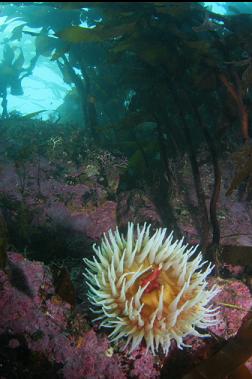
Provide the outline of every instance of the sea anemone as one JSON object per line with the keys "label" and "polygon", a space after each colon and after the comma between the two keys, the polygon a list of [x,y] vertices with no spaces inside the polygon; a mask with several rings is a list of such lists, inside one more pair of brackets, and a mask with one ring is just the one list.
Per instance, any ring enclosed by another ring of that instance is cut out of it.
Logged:
{"label": "sea anemone", "polygon": [[172,339],[176,340],[177,346],[181,349],[187,345],[182,341],[186,335],[207,336],[209,334],[200,334],[195,328],[205,329],[209,326],[216,324],[217,308],[213,309],[208,303],[219,291],[216,285],[208,290],[206,278],[214,267],[210,262],[204,270],[200,270],[208,261],[202,261],[202,253],[193,256],[198,246],[189,247],[182,240],[173,241],[173,231],[165,239],[166,229],[157,229],[154,234],[150,236],[150,225],[137,226],[134,238],[134,224],[129,222],[126,240],[119,232],[117,227],[114,233],[110,229],[108,235],[104,234],[100,247],[92,246],[96,254],[92,260],[84,259],[87,266],[85,276],[89,287],[88,296],[89,300],[96,308],[91,310],[100,315],[94,320],[101,320],[101,326],[114,328],[109,336],[111,341],[116,341],[124,337],[128,337],[124,348],[131,344],[130,352],[136,349],[144,338],[148,350],[155,354],[161,346],[164,353],[168,353]]}

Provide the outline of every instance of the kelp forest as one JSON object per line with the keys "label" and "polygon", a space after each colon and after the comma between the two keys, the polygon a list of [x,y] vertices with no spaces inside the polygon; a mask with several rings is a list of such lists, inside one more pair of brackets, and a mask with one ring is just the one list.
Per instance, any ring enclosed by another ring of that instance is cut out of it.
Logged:
{"label": "kelp forest", "polygon": [[[227,12],[215,13],[207,2],[0,2],[0,317],[0,377],[4,379],[24,378],[81,378],[241,379],[252,378],[252,146],[251,141],[252,87],[252,7],[250,3],[221,3]],[[33,78],[38,67],[53,67],[66,89],[64,97],[48,75],[44,80],[62,104],[49,112],[41,100],[38,111],[22,111],[12,108],[12,100],[26,96],[25,80]],[[218,288],[210,301],[215,307],[207,310],[219,313],[205,331],[199,294],[206,288]],[[109,336],[117,322],[120,327],[114,342]],[[211,273],[199,262],[210,261]],[[165,230],[174,238],[163,241]],[[123,349],[126,338],[133,343]],[[100,315],[106,319],[93,320]]]}

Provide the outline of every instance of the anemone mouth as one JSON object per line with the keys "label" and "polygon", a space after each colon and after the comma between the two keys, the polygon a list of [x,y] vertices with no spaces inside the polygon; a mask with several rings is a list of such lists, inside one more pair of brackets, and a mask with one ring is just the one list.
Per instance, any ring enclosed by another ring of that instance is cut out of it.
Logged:
{"label": "anemone mouth", "polygon": [[[103,236],[100,246],[93,246],[95,254],[92,260],[84,259],[87,266],[85,276],[89,287],[88,296],[90,303],[94,305],[96,309],[92,310],[99,315],[95,320],[100,320],[102,326],[113,328],[110,337],[111,342],[116,341],[123,337],[127,337],[126,346],[131,343],[131,351],[138,347],[142,340],[146,341],[147,350],[151,350],[153,354],[161,347],[166,355],[169,350],[171,339],[175,340],[179,348],[186,346],[183,342],[183,338],[188,335],[207,336],[199,334],[195,328],[205,329],[209,326],[217,323],[216,316],[218,312],[217,308],[213,309],[207,304],[219,291],[217,286],[207,289],[206,277],[210,274],[214,266],[202,260],[202,253],[197,254],[196,258],[192,258],[199,246],[188,248],[187,244],[183,244],[183,239],[173,242],[173,232],[165,239],[166,229],[158,229],[150,237],[150,225],[136,226],[136,235],[134,235],[134,224],[129,222],[126,240],[119,232],[117,227],[115,232],[110,231]],[[205,270],[199,270],[206,264]]]}

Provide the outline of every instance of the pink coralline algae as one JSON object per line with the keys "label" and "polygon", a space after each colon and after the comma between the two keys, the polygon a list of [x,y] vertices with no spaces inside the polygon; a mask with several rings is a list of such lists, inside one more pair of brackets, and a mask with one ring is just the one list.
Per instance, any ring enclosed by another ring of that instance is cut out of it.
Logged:
{"label": "pink coralline algae", "polygon": [[[226,280],[218,279],[217,284],[221,287],[222,291],[213,299],[213,302],[220,307],[219,321],[220,321],[218,325],[210,327],[211,331],[220,336],[227,339],[235,335],[242,324],[242,320],[246,315],[252,306],[252,297],[249,288],[245,284],[238,280]],[[216,279],[210,279],[209,283],[216,283]]]}
{"label": "pink coralline algae", "polygon": [[71,360],[67,355],[65,358],[66,363],[63,372],[65,378],[77,379],[82,378],[94,379],[95,378],[101,379],[105,378],[112,379],[127,379],[120,367],[118,358],[116,354],[110,358],[109,355],[109,343],[107,338],[98,337],[94,330],[90,330],[82,337],[71,355]]}
{"label": "pink coralline algae", "polygon": [[[11,349],[19,349],[23,342],[18,336],[22,336],[31,352],[42,354],[51,362],[57,365],[58,374],[67,379],[124,379],[128,378],[149,379],[158,379],[160,375],[160,361],[158,357],[153,357],[142,345],[130,355],[127,350],[119,353],[113,351],[106,336],[99,334],[94,328],[87,330],[83,325],[76,329],[71,328],[81,314],[73,315],[71,306],[56,295],[50,270],[42,262],[31,262],[20,254],[11,252],[8,256],[8,266],[5,272],[0,270],[0,307],[1,311],[0,326],[0,335],[8,334],[10,338],[7,346]],[[227,340],[236,334],[244,317],[252,305],[252,297],[247,286],[240,281],[217,279],[212,278],[208,281],[210,286],[216,283],[223,289],[214,299],[215,304],[221,307],[219,326],[210,327],[211,331]],[[202,341],[194,337],[185,342],[194,345],[187,351],[197,353],[191,355],[191,360],[196,360],[197,355],[207,347],[208,339]],[[246,365],[251,370],[252,365],[249,360]]]}
{"label": "pink coralline algae", "polygon": [[136,350],[131,354],[130,358],[133,362],[133,367],[130,372],[130,377],[141,379],[155,379],[159,378],[159,372],[154,366],[154,359],[153,355],[149,352],[146,352],[146,348],[140,348]]}
{"label": "pink coralline algae", "polygon": [[[219,322],[217,325],[209,327],[209,331],[222,338],[228,340],[236,335],[242,323],[244,318],[248,313],[252,306],[252,296],[248,287],[242,281],[231,279],[226,280],[219,278],[211,278],[208,280],[209,286],[216,284],[220,287],[221,291],[215,297],[212,301],[214,306],[219,306],[220,309],[218,317]],[[187,357],[189,362],[199,362],[206,357],[214,346],[215,340],[210,338],[202,339],[193,336],[189,336],[185,339],[185,343],[193,347],[187,351]],[[252,358],[245,364],[252,374]],[[192,367],[191,363],[188,367]]]}
{"label": "pink coralline algae", "polygon": [[71,313],[71,306],[62,300],[55,294],[50,271],[46,266],[39,262],[32,262],[26,259],[22,255],[15,253],[8,253],[9,265],[7,274],[0,270],[0,307],[1,311],[0,326],[0,334],[7,333],[14,336],[9,342],[9,347],[14,349],[20,345],[16,336],[21,335],[25,338],[28,347],[31,351],[42,353],[49,361],[59,363],[62,367],[61,372],[65,378],[78,379],[82,378],[91,379],[103,379],[108,378],[125,379],[126,377],[119,364],[117,354],[113,354],[111,358],[108,353],[110,346],[107,338],[97,335],[93,329],[86,332],[80,330],[78,335],[72,334],[69,325]]}
{"label": "pink coralline algae", "polygon": [[[215,304],[221,307],[219,316],[220,322],[219,324],[209,329],[217,335],[227,339],[235,335],[240,327],[243,319],[251,309],[252,305],[252,296],[249,289],[245,284],[240,281],[236,280],[223,280],[219,279],[218,283],[222,290],[214,299]],[[246,362],[246,366],[252,374],[252,357]]]}
{"label": "pink coralline algae", "polygon": [[[31,220],[31,225],[35,227],[43,225],[56,226],[64,225],[69,231],[69,233],[77,231],[87,237],[96,240],[100,238],[102,234],[110,229],[115,227],[116,221],[116,202],[108,200],[108,193],[107,189],[104,185],[97,182],[97,178],[93,178],[92,181],[85,179],[85,183],[70,183],[63,174],[53,178],[56,168],[51,164],[44,160],[40,172],[39,187],[37,178],[38,174],[34,165],[27,163],[24,168],[26,174],[24,179],[20,178],[18,174],[18,170],[10,164],[6,164],[6,166],[1,172],[0,189],[0,193],[13,202],[18,201],[25,207],[29,213]],[[11,211],[12,219],[16,218],[16,212]]]}
{"label": "pink coralline algae", "polygon": [[[67,327],[67,316],[70,311],[70,305],[66,303],[60,305],[55,302],[53,297],[54,291],[51,280],[50,274],[46,272],[46,268],[38,262],[33,263],[24,259],[22,256],[16,253],[8,253],[11,273],[8,277],[3,271],[0,271],[0,281],[1,285],[0,300],[1,315],[0,324],[0,334],[10,330],[14,334],[24,334],[29,348],[34,351],[40,351],[46,354],[51,354],[53,347],[53,341],[55,336],[61,333]],[[15,284],[15,287],[10,283],[9,276]]]}
{"label": "pink coralline algae", "polygon": [[116,225],[116,208],[117,206],[115,202],[111,201],[107,201],[93,212],[89,215],[89,218],[90,222],[86,229],[86,232],[87,236],[95,240],[97,240],[101,237],[103,233],[108,231],[110,229],[115,229]]}

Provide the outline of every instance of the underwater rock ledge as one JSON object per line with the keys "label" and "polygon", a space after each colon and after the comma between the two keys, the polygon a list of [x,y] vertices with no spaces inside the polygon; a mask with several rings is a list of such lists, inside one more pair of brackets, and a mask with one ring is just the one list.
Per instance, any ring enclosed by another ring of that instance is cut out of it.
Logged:
{"label": "underwater rock ledge", "polygon": [[[91,328],[83,314],[74,312],[73,308],[56,294],[50,269],[41,262],[33,262],[25,258],[20,253],[8,252],[8,259],[9,263],[6,272],[0,270],[0,307],[1,311],[0,326],[0,336],[1,342],[8,334],[7,347],[2,344],[0,350],[6,352],[14,351],[18,352],[25,348],[33,353],[33,360],[42,363],[44,358],[53,364],[55,378],[61,377],[75,379],[84,378],[108,378],[125,379],[129,377],[140,378],[159,378],[164,362],[164,357],[158,355],[153,357],[151,353],[146,354],[146,348],[142,345],[132,353],[119,351],[120,344],[111,346],[105,333],[97,332],[97,327]],[[246,285],[237,280],[223,280],[211,278],[211,285],[215,283],[222,287],[222,292],[213,300],[217,303],[233,303],[237,308],[224,307],[221,313],[222,321],[218,327],[210,327],[213,332],[227,339],[235,334],[240,326],[243,317],[252,305],[252,297]],[[172,367],[176,367],[177,354],[182,354],[183,360],[189,359],[192,364],[203,358],[202,350],[206,352],[212,339],[201,339],[197,337],[188,337],[187,342],[192,344],[192,348],[179,352],[174,343],[171,350],[171,357],[175,357]],[[1,377],[7,378],[14,374],[10,371],[10,365],[3,361],[3,354],[0,354],[1,365],[0,370]],[[13,367],[21,369],[14,361]],[[32,370],[32,367],[26,367],[26,371]],[[246,365],[251,369],[250,360]]]}

